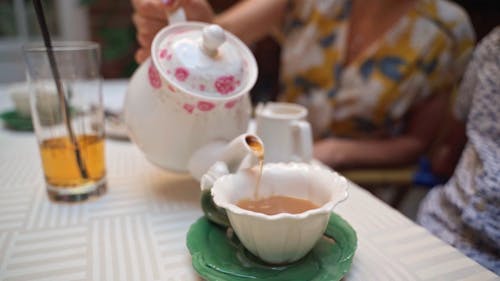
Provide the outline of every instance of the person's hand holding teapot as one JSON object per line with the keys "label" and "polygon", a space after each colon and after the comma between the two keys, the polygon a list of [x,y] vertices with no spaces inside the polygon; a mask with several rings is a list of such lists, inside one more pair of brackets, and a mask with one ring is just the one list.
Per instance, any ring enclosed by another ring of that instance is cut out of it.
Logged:
{"label": "person's hand holding teapot", "polygon": [[214,12],[206,0],[131,0],[134,9],[134,13],[132,18],[137,30],[137,37],[140,47],[135,54],[135,58],[138,63],[141,63],[150,56],[150,50],[151,44],[157,32],[168,24],[168,14],[182,6],[185,11],[187,19],[191,20],[207,22],[212,22],[214,16]]}
{"label": "person's hand holding teapot", "polygon": [[135,56],[136,60],[141,64],[150,54],[150,46],[156,33],[168,23],[168,14],[174,13],[180,7],[184,9],[187,20],[214,23],[219,25],[236,36],[246,44],[254,43],[268,35],[272,32],[273,27],[279,26],[284,18],[284,12],[289,0],[252,0],[240,1],[222,13],[216,16],[207,0],[131,0],[135,11],[133,16],[133,20],[137,30],[137,37],[140,47]]}

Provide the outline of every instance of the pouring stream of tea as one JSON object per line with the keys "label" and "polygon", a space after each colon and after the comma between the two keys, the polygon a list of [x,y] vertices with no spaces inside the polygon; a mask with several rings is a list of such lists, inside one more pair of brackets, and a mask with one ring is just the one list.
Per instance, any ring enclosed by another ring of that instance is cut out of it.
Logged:
{"label": "pouring stream of tea", "polygon": [[281,213],[299,214],[309,210],[319,208],[319,205],[316,204],[308,199],[297,198],[280,195],[274,195],[270,197],[261,199],[259,198],[259,194],[264,162],[264,148],[260,139],[250,136],[249,136],[244,139],[254,154],[259,160],[259,171],[257,177],[256,185],[254,189],[254,199],[242,199],[238,201],[237,206],[243,209],[268,215],[273,215]]}
{"label": "pouring stream of tea", "polygon": [[254,190],[254,199],[257,200],[259,199],[259,190],[263,167],[264,159],[264,148],[262,142],[254,137],[248,136],[250,137],[246,137],[246,142],[257,157],[259,161],[259,172],[255,189]]}

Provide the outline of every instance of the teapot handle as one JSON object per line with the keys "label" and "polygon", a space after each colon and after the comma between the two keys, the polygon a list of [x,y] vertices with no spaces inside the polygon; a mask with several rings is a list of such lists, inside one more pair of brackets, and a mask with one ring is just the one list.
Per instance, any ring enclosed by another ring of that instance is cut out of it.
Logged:
{"label": "teapot handle", "polygon": [[312,152],[313,144],[311,126],[307,121],[303,120],[297,120],[291,123],[292,129],[292,139],[294,143],[295,156],[297,161],[306,162],[310,162],[312,159]]}
{"label": "teapot handle", "polygon": [[170,25],[178,23],[182,23],[187,21],[186,15],[184,9],[181,7],[172,12],[167,14],[169,22]]}

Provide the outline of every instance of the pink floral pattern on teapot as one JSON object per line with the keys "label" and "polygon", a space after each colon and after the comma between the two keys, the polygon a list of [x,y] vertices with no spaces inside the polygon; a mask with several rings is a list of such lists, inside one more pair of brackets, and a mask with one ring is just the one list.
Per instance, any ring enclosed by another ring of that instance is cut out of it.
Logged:
{"label": "pink floral pattern on teapot", "polygon": [[151,63],[148,69],[148,75],[150,84],[153,88],[157,89],[161,88],[162,83],[161,80],[160,75],[158,71],[155,66]]}
{"label": "pink floral pattern on teapot", "polygon": [[[210,112],[234,110],[241,99],[242,88],[249,83],[249,77],[253,80],[251,73],[255,75],[255,66],[249,67],[248,60],[253,58],[242,43],[233,38],[224,44],[226,36],[223,30],[219,28],[207,33],[210,26],[206,26],[202,29],[178,26],[155,42],[152,51],[152,60],[147,69],[149,84],[157,93],[160,100],[166,103],[174,103],[180,113],[190,115],[206,114]],[[219,42],[213,46],[215,37]]]}
{"label": "pink floral pattern on teapot", "polygon": [[183,109],[190,114],[193,113],[193,112],[195,108],[195,106],[191,104],[186,103],[186,104],[183,105]]}
{"label": "pink floral pattern on teapot", "polygon": [[177,67],[175,71],[175,74],[174,74],[177,80],[182,82],[186,80],[189,76],[190,73],[189,72],[186,68],[182,67]]}
{"label": "pink floral pattern on teapot", "polygon": [[182,107],[187,113],[191,114],[193,113],[195,109],[197,109],[202,112],[207,112],[213,110],[216,106],[214,103],[206,101],[199,101],[196,105],[196,106],[190,103],[184,103]]}
{"label": "pink floral pattern on teapot", "polygon": [[236,100],[232,100],[225,103],[224,106],[227,109],[231,109],[238,103],[240,99],[234,99]]}
{"label": "pink floral pattern on teapot", "polygon": [[204,112],[212,110],[215,106],[215,104],[211,102],[203,101],[199,101],[197,105],[197,107],[200,111],[204,111]]}
{"label": "pink floral pattern on teapot", "polygon": [[[229,98],[233,95],[241,93],[243,86],[248,84],[249,70],[247,60],[248,53],[243,44],[233,37],[226,43],[226,32],[218,26],[210,25],[201,29],[178,27],[162,39],[158,40],[152,53],[156,59],[158,70],[164,79],[164,84],[174,84],[179,93],[188,92],[210,99],[224,97]],[[210,107],[202,105],[200,111],[207,111]],[[221,107],[226,108],[222,103]]]}
{"label": "pink floral pattern on teapot", "polygon": [[216,88],[217,92],[221,94],[222,95],[226,95],[232,93],[240,83],[233,75],[228,75],[226,76],[222,76],[217,78],[214,83],[214,87]]}

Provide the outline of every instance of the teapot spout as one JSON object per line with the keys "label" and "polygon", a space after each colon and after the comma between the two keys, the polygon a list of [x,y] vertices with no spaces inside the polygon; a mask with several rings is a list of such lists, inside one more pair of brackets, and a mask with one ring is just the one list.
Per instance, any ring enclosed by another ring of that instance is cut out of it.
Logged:
{"label": "teapot spout", "polygon": [[215,205],[210,191],[217,179],[229,173],[234,173],[240,169],[252,166],[257,158],[262,159],[264,150],[263,143],[256,135],[250,134],[244,134],[239,136],[225,146],[218,161],[217,161],[202,175],[200,184],[202,190],[201,205],[205,216],[211,220],[211,221],[224,227],[229,227],[230,225],[227,215],[224,209],[220,208]]}
{"label": "teapot spout", "polygon": [[220,161],[224,162],[227,165],[229,173],[233,173],[242,168],[246,168],[254,165],[260,154],[263,154],[263,144],[259,137],[253,134],[242,134],[229,143],[224,150],[221,156]]}
{"label": "teapot spout", "polygon": [[195,152],[190,159],[188,166],[189,172],[195,179],[200,180],[203,175],[211,168],[214,163],[219,162],[223,163],[227,168],[227,173],[233,173],[242,168],[251,167],[257,163],[258,154],[252,146],[259,145],[263,148],[262,141],[256,135],[246,133],[237,137],[230,142],[229,143],[221,141],[211,143],[204,146]]}

